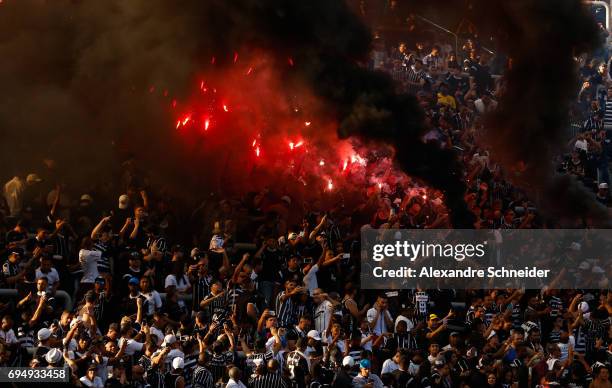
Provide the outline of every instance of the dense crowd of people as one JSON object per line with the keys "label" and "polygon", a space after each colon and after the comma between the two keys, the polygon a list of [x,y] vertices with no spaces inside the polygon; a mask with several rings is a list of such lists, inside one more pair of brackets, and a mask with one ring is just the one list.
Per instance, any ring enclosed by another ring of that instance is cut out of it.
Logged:
{"label": "dense crowd of people", "polygon": [[[360,231],[365,224],[375,228],[438,228],[450,226],[443,193],[406,178],[377,190],[363,189],[364,202],[353,208],[327,204],[315,199],[300,203],[288,193],[267,189],[235,197],[207,199],[187,220],[178,215],[176,201],[154,188],[139,186],[133,178],[120,177],[117,194],[101,189],[78,193],[76,202],[68,199],[81,189],[57,184],[52,161],[46,161],[49,168],[7,181],[0,203],[0,289],[14,290],[1,296],[0,365],[68,368],[72,385],[92,387],[300,387],[413,388],[440,387],[610,387],[609,375],[612,297],[608,290],[392,290],[381,293],[359,289]],[[400,91],[415,94],[426,113],[427,131],[423,139],[457,151],[464,161],[468,186],[465,199],[477,219],[476,228],[531,228],[550,226],[524,191],[512,184],[487,149],[478,144],[484,114],[495,109],[503,90],[503,64],[473,40],[466,40],[459,53],[445,41],[388,42],[380,32],[374,36],[370,68],[390,73]],[[575,175],[594,188],[601,203],[610,205],[608,172],[609,138],[604,124],[612,85],[604,56],[581,61],[582,86],[573,111],[581,124],[575,140],[568,137],[568,154],[560,156],[558,171]]]}

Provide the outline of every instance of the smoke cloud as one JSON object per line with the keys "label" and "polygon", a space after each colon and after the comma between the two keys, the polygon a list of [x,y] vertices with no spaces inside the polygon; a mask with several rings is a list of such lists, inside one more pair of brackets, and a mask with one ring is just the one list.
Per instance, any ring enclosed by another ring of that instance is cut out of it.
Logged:
{"label": "smoke cloud", "polygon": [[[217,155],[213,165],[195,165],[176,131],[171,130],[175,112],[167,108],[173,99],[185,100],[203,70],[210,68],[211,56],[215,56],[215,67],[232,67],[235,51],[247,56],[265,51],[280,81],[307,87],[321,102],[320,113],[337,123],[339,138],[354,137],[371,144],[389,144],[396,148],[397,164],[410,176],[417,177],[444,191],[455,227],[471,227],[474,221],[463,200],[463,170],[453,153],[422,143],[423,114],[413,97],[397,94],[389,77],[368,71],[358,64],[366,59],[370,48],[370,32],[342,1],[319,0],[305,1],[275,0],[200,1],[190,0],[171,2],[145,0],[68,1],[6,0],[0,7],[0,82],[4,86],[0,99],[0,162],[12,173],[35,165],[43,156],[57,159],[65,175],[74,181],[91,182],[106,179],[101,172],[117,173],[117,161],[129,153],[138,156],[165,185],[177,184],[194,190],[208,184],[203,178],[209,169],[222,169],[228,157]],[[520,161],[527,164],[532,183],[544,176],[551,154],[561,137],[561,129],[574,85],[572,51],[594,47],[594,29],[577,1],[480,1],[472,2],[473,21],[481,28],[501,40],[516,64],[508,76],[509,89],[490,125],[495,135],[490,142],[508,166]],[[465,1],[446,1],[441,11],[447,14],[465,10]],[[289,57],[295,66],[286,66]]]}

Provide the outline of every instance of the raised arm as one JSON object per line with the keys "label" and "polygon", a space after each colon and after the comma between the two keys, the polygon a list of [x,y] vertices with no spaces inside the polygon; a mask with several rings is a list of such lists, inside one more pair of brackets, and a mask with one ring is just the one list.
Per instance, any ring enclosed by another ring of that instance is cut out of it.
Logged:
{"label": "raised arm", "polygon": [[242,269],[248,260],[250,256],[250,255],[247,251],[243,256],[241,260],[237,266],[233,274],[232,278],[232,282],[236,285],[238,276],[242,271]]}
{"label": "raised arm", "polygon": [[140,219],[137,217],[135,217],[134,223],[134,227],[131,233],[130,234],[130,239],[135,240],[138,235],[139,230],[140,226]]}
{"label": "raised arm", "polygon": [[34,326],[36,323],[40,318],[42,314],[42,313],[46,306],[46,295],[44,295],[39,298],[39,301],[36,309],[32,317],[29,322],[29,326]]}
{"label": "raised arm", "polygon": [[230,343],[230,347],[231,351],[234,351],[235,349],[235,340],[234,335],[229,328],[230,327],[224,326],[224,331]]}
{"label": "raised arm", "polygon": [[119,235],[122,241],[125,240],[125,236],[128,230],[128,229],[132,224],[132,218],[128,217],[129,218],[126,218],[125,222],[121,229],[119,233]]}
{"label": "raised arm", "polygon": [[309,237],[309,241],[312,241],[323,227],[325,224],[327,220],[327,215],[324,215],[321,220],[320,222],[313,230],[310,234]]}
{"label": "raised arm", "polygon": [[57,184],[56,187],[56,194],[52,207],[50,211],[50,216],[53,218],[55,215],[60,202],[61,190],[61,185]]}
{"label": "raised arm", "polygon": [[92,231],[90,236],[92,240],[96,240],[104,226],[107,225],[111,218],[112,217],[108,216],[103,218],[100,221]]}

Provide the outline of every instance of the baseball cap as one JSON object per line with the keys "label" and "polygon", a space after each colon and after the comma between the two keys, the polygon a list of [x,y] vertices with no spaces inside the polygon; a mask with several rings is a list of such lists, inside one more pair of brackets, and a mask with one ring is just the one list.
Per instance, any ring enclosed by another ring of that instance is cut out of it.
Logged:
{"label": "baseball cap", "polygon": [[93,202],[93,198],[88,194],[83,194],[80,198],[80,202]]}
{"label": "baseball cap", "polygon": [[345,356],[342,361],[342,365],[345,366],[353,367],[355,363],[355,361],[353,357],[349,356]]}
{"label": "baseball cap", "polygon": [[429,316],[429,320],[438,319],[440,318],[435,314],[430,314]]}
{"label": "baseball cap", "polygon": [[311,330],[307,333],[307,337],[312,338],[318,341],[322,340],[321,339],[319,332],[316,330]]}
{"label": "baseball cap", "polygon": [[57,363],[61,360],[62,356],[62,354],[60,350],[56,348],[51,348],[45,355],[45,359],[49,364],[53,364]]}
{"label": "baseball cap", "polygon": [[139,279],[137,277],[133,276],[129,279],[128,284],[131,285],[138,285],[139,283]]}
{"label": "baseball cap", "polygon": [[51,335],[51,331],[47,328],[42,328],[38,331],[37,336],[38,340],[40,341],[47,340]]}
{"label": "baseball cap", "polygon": [[604,182],[603,182],[598,185],[599,189],[607,189],[608,187],[608,183]]}
{"label": "baseball cap", "polygon": [[173,369],[183,369],[184,367],[184,359],[180,357],[175,357],[172,361],[172,365]]}
{"label": "baseball cap", "polygon": [[129,202],[129,198],[126,194],[122,194],[119,198],[118,203],[118,207],[123,210],[128,208]]}
{"label": "baseball cap", "polygon": [[370,369],[371,367],[371,365],[370,360],[366,359],[362,359],[359,364],[360,368],[365,369]]}
{"label": "baseball cap", "polygon": [[175,343],[177,340],[176,336],[172,334],[169,334],[165,336],[162,344],[162,347],[170,345]]}

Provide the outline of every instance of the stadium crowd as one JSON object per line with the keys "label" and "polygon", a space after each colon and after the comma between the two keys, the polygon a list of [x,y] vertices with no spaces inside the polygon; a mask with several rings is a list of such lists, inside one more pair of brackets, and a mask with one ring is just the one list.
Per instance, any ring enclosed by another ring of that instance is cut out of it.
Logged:
{"label": "stadium crowd", "polygon": [[[72,385],[92,387],[266,387],[342,387],[371,388],[394,387],[610,387],[609,375],[612,296],[607,289],[579,290],[404,290],[379,293],[359,289],[360,232],[363,227],[437,228],[450,226],[442,193],[412,180],[401,180],[380,190],[363,190],[364,203],[354,208],[323,204],[319,200],[299,201],[271,188],[235,197],[208,199],[186,219],[178,214],[176,200],[122,176],[114,197],[105,190],[90,188],[71,202],[69,196],[81,189],[57,185],[51,168],[8,180],[0,204],[0,289],[15,290],[17,297],[2,294],[0,306],[0,366],[69,367]],[[478,144],[483,115],[495,109],[503,88],[503,64],[475,41],[467,40],[458,53],[444,39],[389,43],[381,33],[374,37],[370,68],[389,72],[401,90],[416,95],[425,111],[428,130],[423,139],[457,150],[465,163],[468,188],[465,198],[477,219],[476,228],[532,228],[555,225],[542,218],[523,190],[511,184],[488,150]],[[568,154],[559,158],[559,171],[576,175],[596,191],[599,202],[610,205],[608,168],[609,142],[604,122],[612,93],[606,56],[580,61],[582,87],[573,109],[581,128],[568,136]]]}

